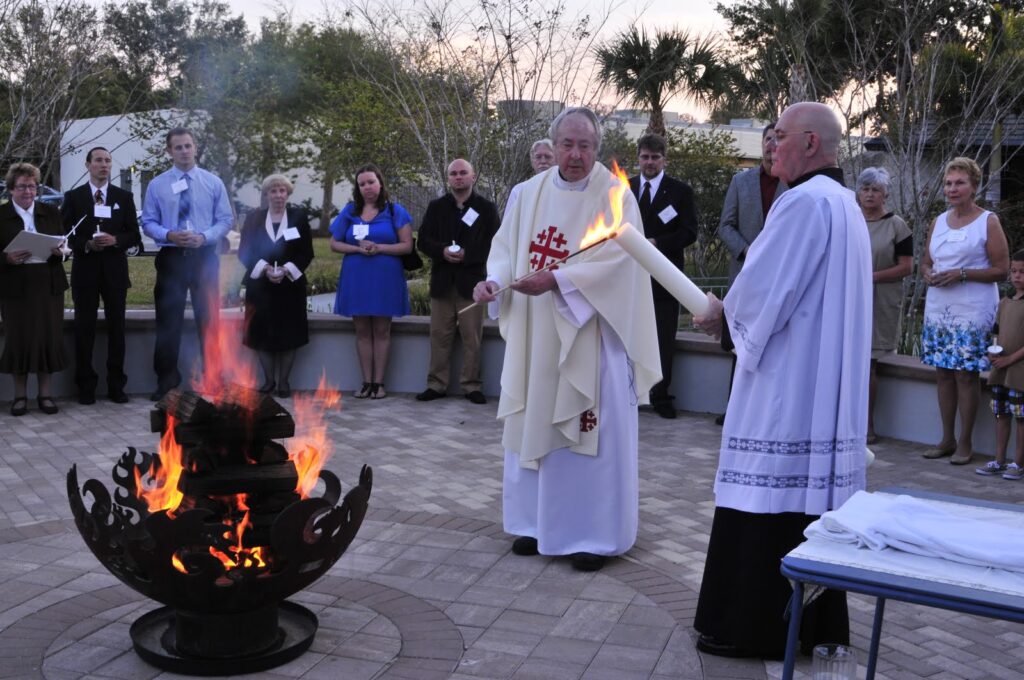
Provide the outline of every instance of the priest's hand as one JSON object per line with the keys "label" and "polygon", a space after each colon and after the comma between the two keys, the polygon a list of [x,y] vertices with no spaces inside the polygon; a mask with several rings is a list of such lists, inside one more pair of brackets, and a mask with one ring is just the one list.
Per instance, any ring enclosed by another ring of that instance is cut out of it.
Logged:
{"label": "priest's hand", "polygon": [[693,320],[695,327],[716,338],[720,338],[722,333],[722,325],[724,321],[724,308],[722,302],[711,292],[706,293],[710,305],[704,315],[694,315]]}
{"label": "priest's hand", "polygon": [[498,284],[493,281],[481,281],[474,287],[473,294],[473,301],[476,303],[489,303],[496,299],[495,294],[499,289]]}
{"label": "priest's hand", "polygon": [[540,295],[554,289],[558,285],[554,275],[551,271],[539,271],[538,273],[511,284],[511,288],[516,291],[528,295],[535,296]]}

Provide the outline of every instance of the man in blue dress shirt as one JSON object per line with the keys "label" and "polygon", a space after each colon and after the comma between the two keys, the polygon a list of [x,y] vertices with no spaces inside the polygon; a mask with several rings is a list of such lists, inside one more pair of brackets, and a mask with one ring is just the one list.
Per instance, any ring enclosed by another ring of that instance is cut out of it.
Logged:
{"label": "man in blue dress shirt", "polygon": [[143,206],[142,230],[161,247],[155,259],[157,275],[154,292],[156,313],[156,336],[153,365],[157,376],[157,388],[150,398],[156,401],[181,382],[181,375],[177,367],[186,297],[190,293],[201,346],[207,328],[219,311],[219,263],[217,244],[233,225],[233,213],[225,186],[218,177],[196,166],[196,144],[194,134],[188,128],[175,127],[166,134],[166,150],[173,162],[172,168],[154,178],[148,185]]}

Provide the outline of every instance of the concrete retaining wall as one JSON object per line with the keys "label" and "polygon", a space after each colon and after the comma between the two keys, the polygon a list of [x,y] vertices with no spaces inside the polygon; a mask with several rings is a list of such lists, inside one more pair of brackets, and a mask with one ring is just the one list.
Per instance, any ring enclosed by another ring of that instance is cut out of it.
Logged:
{"label": "concrete retaining wall", "polygon": [[[912,357],[895,356],[879,362],[879,398],[875,409],[878,434],[928,444],[936,444],[941,434],[933,371]],[[699,413],[721,413],[727,404],[731,357],[720,349],[717,343],[698,333],[679,333],[676,342],[673,391],[678,409]],[[299,352],[292,376],[292,386],[297,389],[313,389],[322,376],[345,391],[356,390],[362,381],[356,358],[354,330],[351,319],[324,314],[310,315],[310,344]],[[391,356],[385,383],[389,391],[413,393],[425,389],[429,355],[428,318],[410,316],[393,322]],[[126,371],[129,377],[127,392],[145,398],[155,387],[152,358],[156,322],[151,311],[130,311],[128,316]],[[495,323],[486,322],[482,357],[484,393],[495,397],[500,391],[500,371],[504,348]],[[73,400],[75,393],[73,378],[73,314],[69,312],[65,325],[65,343],[70,368],[54,376],[55,396]],[[988,453],[993,452],[993,420],[989,411],[987,394],[982,396],[975,435],[975,450]],[[193,321],[188,317],[184,328],[180,365],[185,376],[199,353]],[[98,326],[94,364],[100,374],[99,389],[104,390],[105,326],[101,316]],[[13,388],[10,378],[0,377],[0,401],[11,401]],[[452,392],[458,391],[458,351],[453,367]],[[224,311],[225,318],[239,319],[239,311]],[[255,362],[252,352],[241,346],[241,352]],[[30,378],[29,395],[35,395],[34,378]]]}

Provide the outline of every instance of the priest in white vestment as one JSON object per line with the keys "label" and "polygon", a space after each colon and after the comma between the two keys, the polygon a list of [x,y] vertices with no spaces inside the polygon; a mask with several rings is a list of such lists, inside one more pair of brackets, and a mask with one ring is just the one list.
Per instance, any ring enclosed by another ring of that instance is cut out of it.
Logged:
{"label": "priest in white vestment", "polygon": [[[505,457],[503,512],[505,531],[519,537],[512,546],[516,554],[568,555],[577,570],[599,570],[606,556],[623,554],[635,543],[638,521],[637,405],[645,401],[650,387],[661,379],[649,275],[613,241],[596,247],[551,271],[537,274],[495,297],[495,291],[578,249],[588,227],[601,215],[611,221],[609,194],[617,179],[595,159],[600,146],[600,123],[588,108],[565,109],[551,125],[557,165],[524,182],[491,245],[487,279],[473,291],[476,302],[489,302],[506,344],[498,417],[504,421],[503,442]],[[623,220],[641,229],[642,222],[636,200],[625,191]]]}
{"label": "priest in white vestment", "polygon": [[[844,187],[837,161],[841,129],[834,113],[819,103],[802,103],[789,107],[778,120],[772,172],[791,188],[773,203],[763,231],[750,247],[744,266],[724,301],[724,328],[720,328],[723,304],[713,298],[710,312],[697,323],[713,332],[724,330],[735,346],[737,365],[725,421],[715,488],[716,509],[695,622],[699,650],[722,656],[782,657],[787,631],[784,613],[791,589],[779,572],[780,559],[803,540],[802,530],[821,513],[837,508],[865,485],[865,452],[872,317],[872,272],[869,233],[853,192]],[[832,591],[821,597],[807,613],[801,639],[804,649],[821,642],[846,643],[849,632],[844,594]]]}

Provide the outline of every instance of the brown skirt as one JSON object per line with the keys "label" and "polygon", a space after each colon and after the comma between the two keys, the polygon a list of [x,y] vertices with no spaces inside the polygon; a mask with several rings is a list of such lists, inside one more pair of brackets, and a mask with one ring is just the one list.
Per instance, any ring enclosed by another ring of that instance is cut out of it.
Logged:
{"label": "brown skirt", "polygon": [[36,265],[25,265],[33,268],[26,289],[26,297],[21,299],[0,299],[0,316],[3,322],[4,347],[0,360],[0,373],[12,374],[43,373],[52,373],[65,369],[64,339],[63,335],[64,303],[63,294],[54,295],[49,292],[51,288],[49,267]]}

